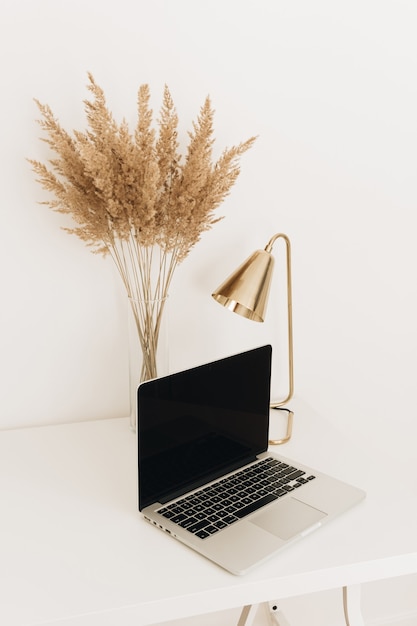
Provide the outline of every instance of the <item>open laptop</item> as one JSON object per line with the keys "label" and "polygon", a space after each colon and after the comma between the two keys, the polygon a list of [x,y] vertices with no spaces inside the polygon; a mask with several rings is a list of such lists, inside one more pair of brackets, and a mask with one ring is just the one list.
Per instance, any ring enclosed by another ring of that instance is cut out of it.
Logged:
{"label": "open laptop", "polygon": [[142,383],[138,389],[138,429],[139,510],[149,522],[234,574],[244,574],[290,543],[306,535],[359,502],[366,495],[363,491],[303,465],[284,458],[268,451],[269,404],[270,400],[271,346],[266,345],[206,364]]}

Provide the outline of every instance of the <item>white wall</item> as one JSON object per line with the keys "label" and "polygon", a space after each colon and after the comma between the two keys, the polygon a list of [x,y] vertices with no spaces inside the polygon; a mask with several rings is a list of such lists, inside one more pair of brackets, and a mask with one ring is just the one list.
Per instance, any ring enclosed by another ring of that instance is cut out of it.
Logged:
{"label": "white wall", "polygon": [[[219,212],[226,218],[205,236],[176,273],[170,297],[170,360],[174,370],[270,341],[278,352],[286,331],[276,325],[278,285],[272,294],[269,314],[264,326],[231,315],[211,299],[210,292],[240,262],[278,231],[287,232],[293,244],[294,313],[296,393],[343,428],[348,428],[381,446],[399,458],[413,460],[416,429],[415,387],[417,335],[415,216],[417,207],[417,4],[412,0],[288,1],[280,0],[101,0],[3,0],[0,10],[1,100],[0,132],[1,194],[0,264],[1,280],[0,339],[1,394],[0,428],[125,415],[128,403],[124,297],[110,261],[92,255],[79,240],[61,231],[66,220],[38,203],[44,196],[25,159],[49,156],[34,120],[39,116],[33,98],[50,105],[66,129],[85,128],[82,100],[87,97],[87,71],[91,71],[104,90],[115,116],[135,123],[137,87],[148,81],[158,110],[164,83],[168,84],[177,107],[184,138],[208,93],[216,110],[215,124],[216,148],[221,149],[258,134],[256,146],[242,158],[242,176]],[[277,281],[283,276],[283,249],[275,247]],[[275,379],[274,393],[281,391]]]}

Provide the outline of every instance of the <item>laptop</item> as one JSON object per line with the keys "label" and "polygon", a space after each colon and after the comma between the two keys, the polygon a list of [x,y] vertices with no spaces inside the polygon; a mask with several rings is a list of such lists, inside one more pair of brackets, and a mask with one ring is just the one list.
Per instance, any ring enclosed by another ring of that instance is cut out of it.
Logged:
{"label": "laptop", "polygon": [[235,575],[244,574],[262,563],[283,548],[319,528],[363,499],[365,495],[363,491],[297,462],[285,458],[268,450],[269,407],[272,346],[266,345],[163,377],[144,382],[138,386],[138,460],[139,510],[147,521]]}

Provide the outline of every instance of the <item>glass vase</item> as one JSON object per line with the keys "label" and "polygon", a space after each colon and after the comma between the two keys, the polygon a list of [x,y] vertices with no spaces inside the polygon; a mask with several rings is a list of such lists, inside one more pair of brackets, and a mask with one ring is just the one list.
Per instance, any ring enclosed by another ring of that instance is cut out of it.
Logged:
{"label": "glass vase", "polygon": [[129,298],[128,314],[129,370],[130,427],[135,433],[137,425],[137,388],[142,382],[168,374],[169,368],[168,319],[168,297],[152,300],[145,300]]}

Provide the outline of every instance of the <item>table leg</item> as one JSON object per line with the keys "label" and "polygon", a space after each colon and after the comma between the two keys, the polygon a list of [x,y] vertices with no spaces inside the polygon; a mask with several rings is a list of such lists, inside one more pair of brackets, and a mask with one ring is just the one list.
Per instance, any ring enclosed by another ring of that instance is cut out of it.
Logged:
{"label": "table leg", "polygon": [[278,610],[278,606],[273,603],[265,602],[261,604],[249,605],[243,607],[237,626],[252,626],[259,609],[263,608],[269,626],[290,626],[289,622],[286,619],[282,612]]}
{"label": "table leg", "polygon": [[264,603],[264,607],[268,617],[269,621],[268,623],[272,626],[291,626],[283,613],[279,609],[277,604],[273,602]]}
{"label": "table leg", "polygon": [[260,605],[256,604],[254,605],[248,605],[243,607],[237,626],[250,626],[252,625],[257,612]]}
{"label": "table leg", "polygon": [[346,626],[365,626],[361,610],[360,601],[361,593],[361,589],[360,585],[351,585],[353,586],[343,587],[343,603]]}

